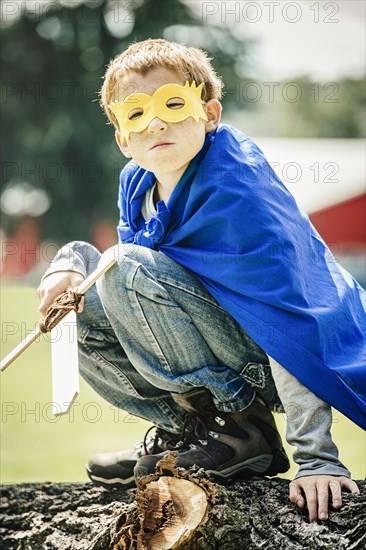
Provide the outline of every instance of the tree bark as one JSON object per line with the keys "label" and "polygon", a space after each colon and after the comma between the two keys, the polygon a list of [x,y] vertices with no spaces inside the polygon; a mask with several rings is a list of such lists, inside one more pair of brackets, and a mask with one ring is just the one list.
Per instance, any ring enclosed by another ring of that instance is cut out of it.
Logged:
{"label": "tree bark", "polygon": [[[165,475],[163,471],[143,479],[137,490],[115,490],[107,491],[89,484],[71,483],[3,484],[0,512],[0,546],[2,550],[142,550],[154,548],[152,535],[172,524],[170,512],[174,507],[170,497],[163,507],[163,514],[156,513],[158,506],[155,499],[146,491],[150,484]],[[272,550],[297,549],[361,550],[366,548],[366,524],[365,520],[366,486],[365,481],[359,481],[360,495],[343,494],[343,508],[339,511],[331,510],[327,521],[309,525],[306,510],[302,511],[288,501],[288,481],[276,478],[254,478],[244,481],[238,481],[225,487],[209,483],[202,470],[193,471],[189,474],[179,470],[170,474],[178,480],[189,481],[206,492],[207,500],[207,514],[186,540],[173,547],[183,550],[249,550],[268,547]],[[176,507],[174,514],[186,518],[187,509],[185,505]],[[198,508],[194,503],[192,513]]]}

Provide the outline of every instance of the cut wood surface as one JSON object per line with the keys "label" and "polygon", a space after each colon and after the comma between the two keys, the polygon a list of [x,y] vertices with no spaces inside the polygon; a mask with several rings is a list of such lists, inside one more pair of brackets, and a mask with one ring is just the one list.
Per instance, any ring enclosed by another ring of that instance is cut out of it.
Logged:
{"label": "cut wood surface", "polygon": [[137,490],[105,490],[89,484],[75,483],[3,484],[0,513],[0,546],[2,550],[149,550],[170,548],[186,550],[252,550],[262,548],[274,550],[300,549],[361,550],[366,549],[366,483],[359,481],[360,495],[343,494],[344,505],[340,511],[331,510],[329,520],[318,524],[309,524],[306,513],[297,508],[288,501],[288,481],[276,478],[269,479],[257,478],[233,483],[225,487],[210,483],[202,470],[186,471],[163,468],[157,474],[142,479]]}

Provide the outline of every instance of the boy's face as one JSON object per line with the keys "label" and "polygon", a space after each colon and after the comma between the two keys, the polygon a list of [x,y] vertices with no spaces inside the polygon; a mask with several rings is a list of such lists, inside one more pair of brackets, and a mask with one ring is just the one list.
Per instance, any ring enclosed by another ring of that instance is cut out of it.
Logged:
{"label": "boy's face", "polygon": [[[119,146],[124,155],[134,160],[141,167],[154,173],[157,178],[169,182],[177,181],[190,162],[203,146],[206,132],[214,130],[215,126],[212,122],[213,117],[205,106],[215,101],[215,106],[221,113],[221,106],[217,100],[212,100],[203,106],[211,121],[205,122],[201,117],[197,123],[191,116],[180,122],[170,123],[164,121],[157,117],[150,121],[146,128],[140,132],[131,131],[128,137],[116,131],[116,139]],[[185,86],[185,80],[178,77],[172,70],[165,68],[153,68],[145,75],[132,71],[119,80],[118,99],[121,102],[132,93],[141,93],[153,95],[155,91],[167,84],[177,84],[181,86]],[[179,107],[172,98],[168,103],[172,105],[172,109]],[[130,116],[134,116],[133,109]]]}

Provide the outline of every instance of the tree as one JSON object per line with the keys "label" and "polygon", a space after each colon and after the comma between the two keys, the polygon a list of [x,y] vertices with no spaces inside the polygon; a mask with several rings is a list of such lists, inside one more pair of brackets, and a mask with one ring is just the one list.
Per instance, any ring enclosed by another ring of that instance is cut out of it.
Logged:
{"label": "tree", "polygon": [[[181,0],[141,0],[128,4],[103,0],[98,3],[79,3],[74,8],[71,3],[52,3],[47,10],[41,11],[42,3],[36,3],[36,12],[24,12],[16,22],[3,29],[3,44],[1,55],[3,74],[3,135],[1,153],[3,160],[3,186],[10,187],[25,181],[33,187],[43,189],[52,201],[51,206],[41,219],[41,233],[43,237],[60,242],[76,239],[90,239],[93,225],[97,220],[106,219],[117,225],[118,213],[116,203],[119,173],[125,162],[114,141],[114,134],[97,103],[105,67],[109,60],[126,48],[132,41],[165,36],[175,40],[200,36],[202,43],[214,55],[217,70],[230,78],[238,78],[234,70],[236,56],[243,56],[247,45],[236,39],[227,27],[205,27],[199,17]],[[3,215],[7,233],[11,233],[19,222],[19,218]]]}
{"label": "tree", "polygon": [[[149,482],[142,482],[136,496],[135,491],[113,490],[109,491],[87,484],[76,483],[3,485],[0,507],[2,550],[21,550],[42,548],[48,550],[165,550],[169,548],[184,550],[255,550],[268,547],[272,550],[309,549],[340,550],[347,549],[360,550],[365,547],[366,527],[364,520],[366,482],[358,482],[361,491],[359,495],[342,494],[343,506],[340,511],[330,511],[329,519],[317,525],[309,524],[306,512],[300,510],[288,501],[288,481],[276,478],[270,479],[255,478],[250,480],[233,483],[226,487],[210,484],[201,471],[195,471],[186,481],[187,473],[173,479],[177,482],[176,488],[161,492],[153,484],[157,477],[165,488],[172,477],[156,476]],[[207,494],[207,512],[194,530],[184,529],[187,525],[187,519],[197,514],[197,508],[202,507],[203,497],[196,499],[192,507],[184,497],[184,493],[191,495],[184,483],[190,484],[197,490]],[[171,535],[176,525],[181,536],[178,544],[167,543],[167,531]]]}

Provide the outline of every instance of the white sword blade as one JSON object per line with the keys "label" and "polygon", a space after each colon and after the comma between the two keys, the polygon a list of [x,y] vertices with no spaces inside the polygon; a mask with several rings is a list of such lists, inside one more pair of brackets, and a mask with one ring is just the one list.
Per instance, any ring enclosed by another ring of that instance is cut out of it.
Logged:
{"label": "white sword blade", "polygon": [[79,393],[79,372],[76,311],[71,310],[51,331],[52,382],[52,392],[53,414],[58,415],[65,414],[69,409]]}

